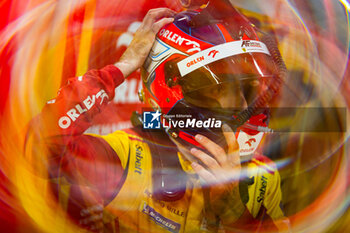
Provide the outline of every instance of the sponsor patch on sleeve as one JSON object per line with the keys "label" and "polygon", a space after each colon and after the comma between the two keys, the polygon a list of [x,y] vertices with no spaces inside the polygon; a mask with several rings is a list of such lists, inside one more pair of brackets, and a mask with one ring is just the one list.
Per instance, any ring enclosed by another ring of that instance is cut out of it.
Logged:
{"label": "sponsor patch on sleeve", "polygon": [[174,233],[178,233],[180,230],[181,225],[163,216],[148,205],[144,201],[142,208],[142,212],[147,215],[148,215],[150,219],[158,225],[162,227],[170,232]]}

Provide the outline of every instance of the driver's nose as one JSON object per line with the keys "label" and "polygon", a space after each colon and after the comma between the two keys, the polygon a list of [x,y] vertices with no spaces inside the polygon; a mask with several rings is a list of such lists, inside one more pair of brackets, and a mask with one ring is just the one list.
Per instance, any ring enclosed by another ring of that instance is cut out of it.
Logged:
{"label": "driver's nose", "polygon": [[244,108],[248,107],[247,102],[242,91],[238,91],[234,92],[226,90],[224,90],[222,91],[224,92],[219,95],[217,95],[217,100],[220,104],[222,108]]}

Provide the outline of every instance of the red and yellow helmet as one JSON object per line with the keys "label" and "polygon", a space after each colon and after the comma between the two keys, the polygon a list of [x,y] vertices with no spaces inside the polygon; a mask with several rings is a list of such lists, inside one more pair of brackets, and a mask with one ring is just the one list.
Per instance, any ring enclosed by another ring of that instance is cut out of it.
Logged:
{"label": "red and yellow helmet", "polygon": [[[234,7],[221,13],[220,9],[215,9],[209,5],[207,8],[182,12],[176,15],[174,22],[162,28],[158,33],[152,49],[141,71],[143,82],[143,96],[144,102],[154,109],[160,111],[164,114],[189,114],[197,118],[206,117],[212,117],[228,124],[236,131],[241,150],[241,155],[246,155],[254,152],[261,139],[268,122],[268,114],[266,108],[268,104],[267,91],[278,75],[278,68],[267,45],[260,40],[257,29],[241,14]],[[197,145],[193,138],[197,133],[201,133],[214,140],[219,134],[207,128],[202,130],[194,129],[173,129],[171,135],[191,145]],[[220,101],[222,95],[228,95],[225,101]],[[269,93],[268,98],[273,94]]]}

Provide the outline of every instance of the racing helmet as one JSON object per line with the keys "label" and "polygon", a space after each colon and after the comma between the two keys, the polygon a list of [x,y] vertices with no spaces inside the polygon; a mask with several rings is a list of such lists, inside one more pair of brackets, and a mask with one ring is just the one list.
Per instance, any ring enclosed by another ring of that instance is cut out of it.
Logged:
{"label": "racing helmet", "polygon": [[[265,132],[269,132],[268,126],[269,114],[266,93],[270,89],[270,84],[274,82],[278,68],[272,57],[267,45],[260,40],[257,30],[245,17],[232,7],[228,13],[222,14],[216,10],[209,7],[204,9],[184,11],[176,15],[173,23],[167,25],[159,31],[150,53],[141,70],[141,74],[143,82],[142,98],[145,103],[155,110],[167,116],[187,116],[204,121],[210,119],[215,122],[207,124],[212,127],[218,121],[226,123],[236,131],[236,137],[239,143],[241,156],[253,154],[257,148]],[[200,133],[210,138],[225,148],[226,144],[221,129],[212,129],[208,127],[198,128],[194,127],[180,128],[172,126],[166,130],[172,139],[188,147],[200,146],[194,139],[195,134]],[[260,104],[258,109],[255,105],[258,101]],[[263,94],[263,100],[259,97]],[[255,107],[252,111],[253,104]]]}

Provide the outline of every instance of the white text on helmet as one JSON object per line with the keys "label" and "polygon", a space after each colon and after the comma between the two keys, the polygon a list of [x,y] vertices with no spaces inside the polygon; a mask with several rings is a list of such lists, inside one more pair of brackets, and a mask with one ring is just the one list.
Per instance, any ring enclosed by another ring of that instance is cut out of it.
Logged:
{"label": "white text on helmet", "polygon": [[262,47],[260,43],[252,41],[247,40],[243,40],[245,41],[242,41],[242,43],[241,47],[256,47],[260,48]]}
{"label": "white text on helmet", "polygon": [[164,29],[163,29],[159,32],[159,36],[167,39],[181,46],[185,40],[185,45],[190,46],[192,45],[193,47],[187,50],[186,52],[197,52],[201,51],[200,44],[196,42],[183,37],[171,31]]}

